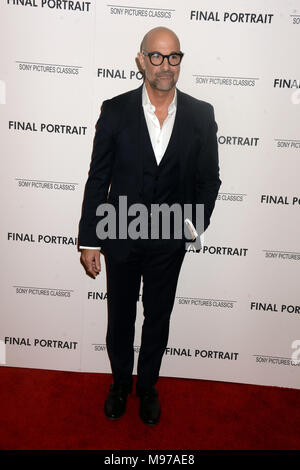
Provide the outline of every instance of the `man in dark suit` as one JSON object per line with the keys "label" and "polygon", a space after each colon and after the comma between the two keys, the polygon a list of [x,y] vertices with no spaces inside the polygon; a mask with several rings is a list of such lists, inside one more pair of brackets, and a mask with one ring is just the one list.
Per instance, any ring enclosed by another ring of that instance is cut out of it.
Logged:
{"label": "man in dark suit", "polygon": [[[100,118],[97,123],[90,171],[86,185],[79,229],[79,246],[81,250],[81,261],[89,275],[96,277],[101,270],[100,249],[104,252],[107,276],[108,322],[106,342],[113,375],[113,382],[105,402],[104,412],[108,418],[117,419],[125,413],[127,396],[132,390],[132,374],[134,362],[133,344],[135,331],[136,307],[142,278],[143,282],[142,300],[144,311],[144,320],[137,369],[136,392],[140,399],[139,416],[145,424],[158,424],[161,412],[156,385],[162,359],[168,340],[170,316],[173,308],[178,278],[189,240],[196,243],[201,233],[208,227],[220,185],[217,140],[217,126],[212,105],[189,96],[176,88],[182,55],[179,41],[175,33],[165,27],[157,27],[148,32],[143,39],[138,57],[140,65],[144,72],[144,84],[138,88],[103,102]],[[126,196],[127,208],[140,203],[147,209],[146,224],[150,229],[152,222],[152,207],[166,203],[169,208],[174,204],[180,207],[189,204],[192,210],[188,219],[182,220],[182,236],[177,236],[174,219],[170,218],[170,235],[164,238],[160,225],[158,238],[120,236],[120,231],[132,221],[132,213],[124,214],[125,209],[119,199]],[[116,212],[117,236],[106,236],[99,228],[104,220],[104,212],[98,207],[106,203],[110,203]],[[195,209],[198,204],[204,208],[202,227],[199,231],[199,216]]]}

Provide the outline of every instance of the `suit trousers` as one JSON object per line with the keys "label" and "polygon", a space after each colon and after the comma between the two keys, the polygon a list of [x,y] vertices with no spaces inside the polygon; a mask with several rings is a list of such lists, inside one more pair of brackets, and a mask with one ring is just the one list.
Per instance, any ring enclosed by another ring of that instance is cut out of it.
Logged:
{"label": "suit trousers", "polygon": [[141,280],[142,284],[143,323],[140,348],[137,366],[137,388],[147,388],[153,386],[157,382],[162,359],[168,341],[170,316],[173,308],[178,280],[181,267],[185,254],[185,244],[182,240],[150,239],[138,239],[133,241],[133,246],[127,258],[123,261],[117,261],[106,251],[105,255],[107,282],[108,320],[106,341],[108,354],[110,360],[114,382],[132,385],[132,376],[134,364],[134,349],[135,327],[137,308],[140,292]]}

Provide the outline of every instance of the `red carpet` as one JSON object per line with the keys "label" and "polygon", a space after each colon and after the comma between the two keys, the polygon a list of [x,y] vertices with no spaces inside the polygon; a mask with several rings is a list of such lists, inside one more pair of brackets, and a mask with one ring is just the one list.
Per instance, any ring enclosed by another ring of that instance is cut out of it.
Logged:
{"label": "red carpet", "polygon": [[278,450],[287,449],[294,450],[300,448],[300,391],[292,389],[196,380],[160,378],[157,386],[162,407],[161,422],[155,427],[150,427],[143,424],[138,417],[138,400],[133,393],[129,396],[126,414],[120,420],[112,422],[104,416],[103,405],[112,377],[106,374],[78,373],[4,367],[0,367],[0,450],[7,450],[75,450],[94,449],[117,450],[206,450],[210,449],[219,450]]}

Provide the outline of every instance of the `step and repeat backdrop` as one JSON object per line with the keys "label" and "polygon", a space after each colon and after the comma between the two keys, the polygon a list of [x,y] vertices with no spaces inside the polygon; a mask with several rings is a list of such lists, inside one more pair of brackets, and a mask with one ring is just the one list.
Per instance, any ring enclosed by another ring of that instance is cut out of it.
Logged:
{"label": "step and repeat backdrop", "polygon": [[[118,0],[115,5],[104,1],[34,0],[0,0],[1,69],[0,74],[1,187],[1,283],[0,362],[4,366],[95,372],[111,372],[105,342],[107,315],[105,261],[101,254],[102,272],[95,281],[87,276],[80,262],[77,239],[83,192],[88,173],[95,127],[102,101],[141,85],[142,77],[135,62],[143,35],[154,26],[169,26],[179,37],[184,55],[178,89],[213,104],[218,128],[221,186],[214,213],[200,253],[187,252],[180,276],[169,339],[161,370],[161,376],[180,377],[300,388],[300,300],[299,296],[300,244],[299,214],[300,210],[300,77],[299,62],[300,8],[299,1],[192,0],[185,2],[170,0]],[[136,360],[139,350],[143,309],[139,299],[135,342]]]}

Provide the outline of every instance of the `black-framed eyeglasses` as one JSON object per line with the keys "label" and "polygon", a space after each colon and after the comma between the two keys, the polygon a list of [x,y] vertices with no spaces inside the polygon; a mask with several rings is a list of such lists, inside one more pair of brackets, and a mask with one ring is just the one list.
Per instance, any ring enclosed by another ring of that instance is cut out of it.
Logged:
{"label": "black-framed eyeglasses", "polygon": [[160,66],[163,62],[166,57],[170,66],[175,66],[179,65],[181,61],[184,54],[183,52],[175,53],[175,52],[168,55],[164,55],[156,51],[152,52],[148,52],[144,50],[142,50],[143,55],[148,56],[150,61],[152,65],[156,66]]}

